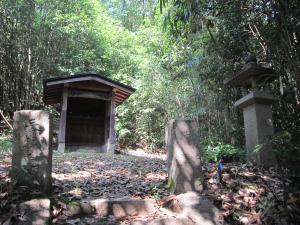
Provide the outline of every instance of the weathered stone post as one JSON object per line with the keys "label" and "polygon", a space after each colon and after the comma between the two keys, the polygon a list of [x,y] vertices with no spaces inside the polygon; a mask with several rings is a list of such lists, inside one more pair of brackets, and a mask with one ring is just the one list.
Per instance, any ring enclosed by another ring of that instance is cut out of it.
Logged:
{"label": "weathered stone post", "polygon": [[21,111],[14,112],[14,127],[13,140],[12,163],[12,171],[11,175],[13,182],[18,186],[26,186],[32,189],[41,191],[43,193],[49,194],[51,190],[52,155],[51,142],[52,139],[51,134],[51,120],[50,116],[47,112],[38,110],[25,110]]}
{"label": "weathered stone post", "polygon": [[198,131],[198,123],[194,120],[179,119],[177,120],[172,120],[167,124],[166,131],[167,160],[168,168],[168,185],[172,193],[178,194],[187,192],[192,191],[202,191],[202,172],[199,148],[198,147],[199,138]]}
{"label": "weathered stone post", "polygon": [[[256,163],[261,166],[268,167],[274,165],[274,155],[270,150],[270,146],[266,145],[269,139],[273,134],[273,124],[271,106],[274,100],[274,98],[269,92],[265,90],[265,84],[276,78],[275,72],[270,69],[262,67],[258,65],[255,57],[252,56],[247,60],[245,65],[241,71],[233,77],[223,82],[226,84],[237,86],[242,86],[243,93],[245,96],[235,102],[234,106],[242,109],[243,111],[245,132],[247,155],[247,161]],[[260,144],[264,147],[257,152],[256,153],[255,147]],[[247,90],[251,91],[247,94]]]}

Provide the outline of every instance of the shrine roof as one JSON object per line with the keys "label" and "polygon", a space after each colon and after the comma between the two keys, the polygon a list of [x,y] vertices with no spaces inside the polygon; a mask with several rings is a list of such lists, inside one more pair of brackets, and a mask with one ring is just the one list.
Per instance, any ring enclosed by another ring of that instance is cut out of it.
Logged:
{"label": "shrine roof", "polygon": [[90,91],[97,92],[104,92],[108,93],[114,91],[115,93],[115,100],[116,104],[120,104],[124,101],[136,90],[132,87],[111,79],[103,75],[98,74],[94,73],[86,73],[82,74],[79,74],[68,76],[50,78],[44,80],[43,84],[44,88],[44,92],[43,96],[45,104],[49,105],[51,104],[55,104],[60,102],[62,97],[63,88],[66,87],[74,89]]}

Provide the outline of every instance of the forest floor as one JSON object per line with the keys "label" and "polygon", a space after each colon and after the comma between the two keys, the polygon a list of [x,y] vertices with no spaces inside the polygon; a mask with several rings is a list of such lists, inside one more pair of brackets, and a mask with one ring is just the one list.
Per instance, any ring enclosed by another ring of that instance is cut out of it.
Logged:
{"label": "forest floor", "polygon": [[[66,205],[71,202],[89,199],[102,198],[106,199],[128,197],[142,199],[155,199],[160,207],[164,204],[165,200],[170,194],[166,188],[167,175],[165,154],[149,154],[141,151],[131,151],[126,154],[113,155],[92,153],[71,153],[61,154],[55,153],[53,157],[53,182],[54,192],[53,196],[52,221],[55,224],[92,224],[125,225],[137,220],[148,221],[158,217],[164,216],[166,212],[161,207],[158,213],[141,217],[127,217],[119,219],[113,217],[101,218],[94,216],[75,218],[69,216]],[[227,163],[225,167],[222,182],[218,182],[216,164],[207,164],[203,167],[206,177],[207,188],[203,194],[209,198],[220,210],[225,221],[230,224],[298,224],[292,221],[300,221],[300,212],[299,205],[300,193],[289,193],[287,208],[282,205],[283,191],[280,179],[277,173],[272,170],[265,171],[239,163]],[[11,217],[15,216],[11,206],[13,198],[9,197],[9,181],[8,173],[11,163],[11,155],[7,154],[0,157],[0,224],[4,224],[8,215]],[[287,180],[288,185],[292,182]]]}

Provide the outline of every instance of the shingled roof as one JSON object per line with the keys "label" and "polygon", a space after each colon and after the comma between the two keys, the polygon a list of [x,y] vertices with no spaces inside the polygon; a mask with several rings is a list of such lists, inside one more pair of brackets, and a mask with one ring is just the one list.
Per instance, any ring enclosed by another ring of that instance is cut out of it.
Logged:
{"label": "shingled roof", "polygon": [[87,73],[83,74],[80,74],[69,76],[51,78],[49,79],[45,79],[43,83],[44,88],[44,92],[43,96],[45,104],[48,105],[59,103],[61,102],[63,87],[67,87],[77,89],[92,91],[110,92],[114,90],[115,94],[115,101],[117,105],[120,104],[130,96],[135,90],[133,87],[123,84],[117,81],[111,79],[99,74],[93,73]]}

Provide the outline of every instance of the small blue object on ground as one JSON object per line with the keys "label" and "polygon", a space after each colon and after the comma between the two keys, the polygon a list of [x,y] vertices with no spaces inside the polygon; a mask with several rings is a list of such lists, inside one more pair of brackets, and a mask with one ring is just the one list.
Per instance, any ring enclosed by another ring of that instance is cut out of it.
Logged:
{"label": "small blue object on ground", "polygon": [[219,181],[220,182],[222,182],[222,173],[224,169],[224,163],[223,165],[222,160],[220,160],[218,164],[217,170]]}

